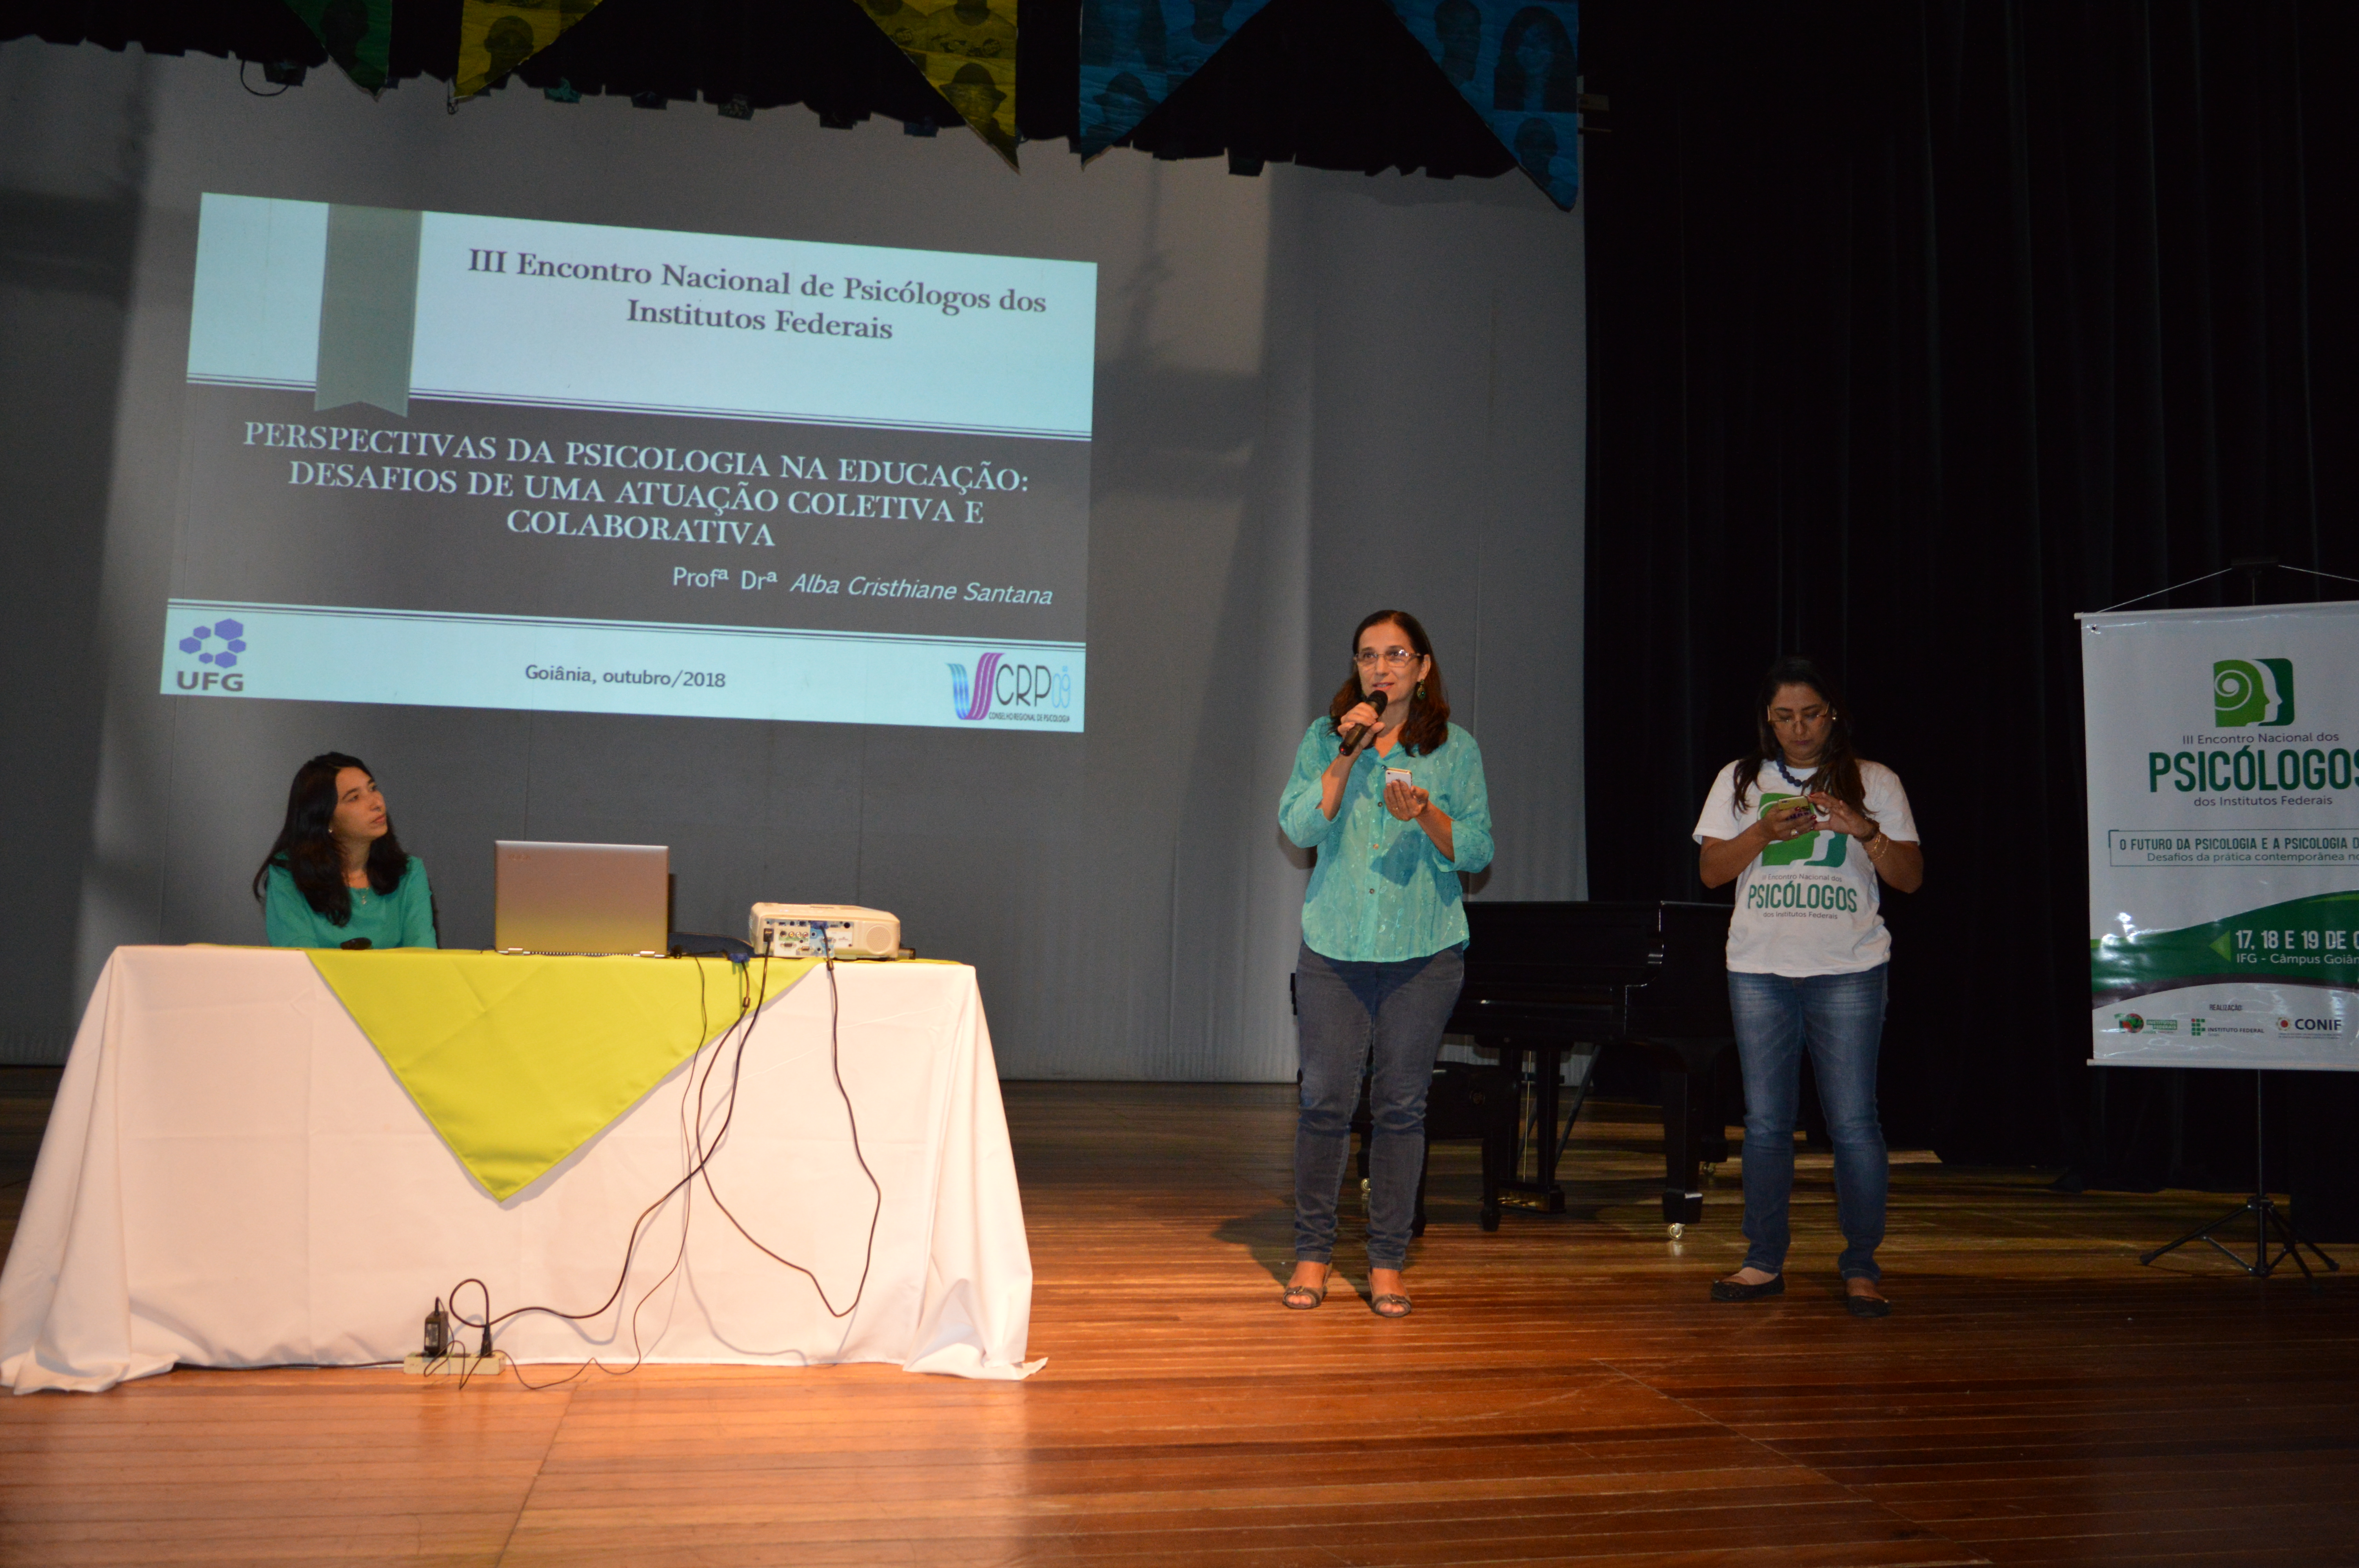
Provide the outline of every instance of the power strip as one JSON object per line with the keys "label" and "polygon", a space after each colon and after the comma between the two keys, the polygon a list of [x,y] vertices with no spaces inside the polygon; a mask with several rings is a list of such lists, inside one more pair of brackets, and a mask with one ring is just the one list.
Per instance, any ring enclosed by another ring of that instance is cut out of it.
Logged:
{"label": "power strip", "polygon": [[416,1376],[452,1376],[457,1377],[496,1376],[507,1363],[506,1354],[496,1350],[489,1357],[470,1356],[455,1352],[431,1358],[414,1351],[404,1358],[405,1374]]}

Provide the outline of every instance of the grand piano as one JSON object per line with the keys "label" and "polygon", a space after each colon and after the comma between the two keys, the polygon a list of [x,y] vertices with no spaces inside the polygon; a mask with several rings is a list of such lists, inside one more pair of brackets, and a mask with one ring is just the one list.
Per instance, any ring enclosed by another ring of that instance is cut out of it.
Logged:
{"label": "grand piano", "polygon": [[1665,1158],[1663,1217],[1674,1238],[1701,1217],[1701,1165],[1726,1159],[1728,1152],[1713,1084],[1720,1057],[1734,1044],[1723,961],[1730,906],[1688,903],[1475,902],[1463,904],[1471,935],[1461,996],[1445,1031],[1500,1050],[1503,1066],[1532,1057],[1537,1102],[1531,1119],[1538,1155],[1535,1177],[1501,1182],[1499,1197],[1508,1206],[1560,1214],[1565,1201],[1558,1181],[1560,1061],[1576,1049],[1647,1048],[1660,1065]]}

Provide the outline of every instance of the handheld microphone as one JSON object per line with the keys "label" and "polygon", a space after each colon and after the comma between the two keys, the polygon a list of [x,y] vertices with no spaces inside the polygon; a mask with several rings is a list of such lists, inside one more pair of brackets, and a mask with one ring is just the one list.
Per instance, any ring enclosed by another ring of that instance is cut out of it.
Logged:
{"label": "handheld microphone", "polygon": [[[1359,725],[1343,731],[1341,736],[1343,750],[1346,752],[1355,752],[1364,744],[1374,726]],[[1379,689],[1367,695],[1364,700],[1372,708],[1380,719],[1387,705],[1388,696],[1384,690]]]}

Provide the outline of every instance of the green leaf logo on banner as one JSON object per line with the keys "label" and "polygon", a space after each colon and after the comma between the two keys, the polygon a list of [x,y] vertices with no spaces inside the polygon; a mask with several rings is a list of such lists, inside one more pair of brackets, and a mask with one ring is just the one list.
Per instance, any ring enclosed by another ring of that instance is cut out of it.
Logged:
{"label": "green leaf logo on banner", "polygon": [[1016,129],[1017,19],[1015,0],[955,0],[929,13],[902,0],[861,0],[863,9],[968,124],[1014,168],[1017,167],[1017,137]]}
{"label": "green leaf logo on banner", "polygon": [[2283,658],[2259,658],[2252,660],[2227,659],[2214,663],[2213,695],[2215,723],[2223,727],[2281,727],[2294,723],[2294,669],[2291,660]]}
{"label": "green leaf logo on banner", "polygon": [[1082,0],[1079,146],[1084,158],[1093,157],[1129,133],[1227,42],[1239,27],[1261,10],[1267,0]]}
{"label": "green leaf logo on banner", "polygon": [[598,0],[465,0],[461,11],[458,62],[451,91],[451,102],[464,101],[496,85],[519,65],[549,46],[597,5]]}
{"label": "green leaf logo on banner", "polygon": [[388,76],[392,0],[287,0],[289,8],[319,39],[330,57],[354,84],[375,95],[380,93]]}
{"label": "green leaf logo on banner", "polygon": [[1527,173],[1561,210],[1571,211],[1578,196],[1580,88],[1578,0],[1389,0],[1395,11]]}

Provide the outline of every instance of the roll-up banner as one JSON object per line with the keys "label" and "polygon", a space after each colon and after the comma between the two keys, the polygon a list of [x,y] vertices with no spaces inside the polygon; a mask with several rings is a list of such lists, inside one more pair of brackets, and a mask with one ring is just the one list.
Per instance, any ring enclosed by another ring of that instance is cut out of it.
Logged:
{"label": "roll-up banner", "polygon": [[2359,601],[2229,610],[2082,614],[2091,901],[2092,1060],[2094,1065],[2328,1070],[2359,1070]]}

